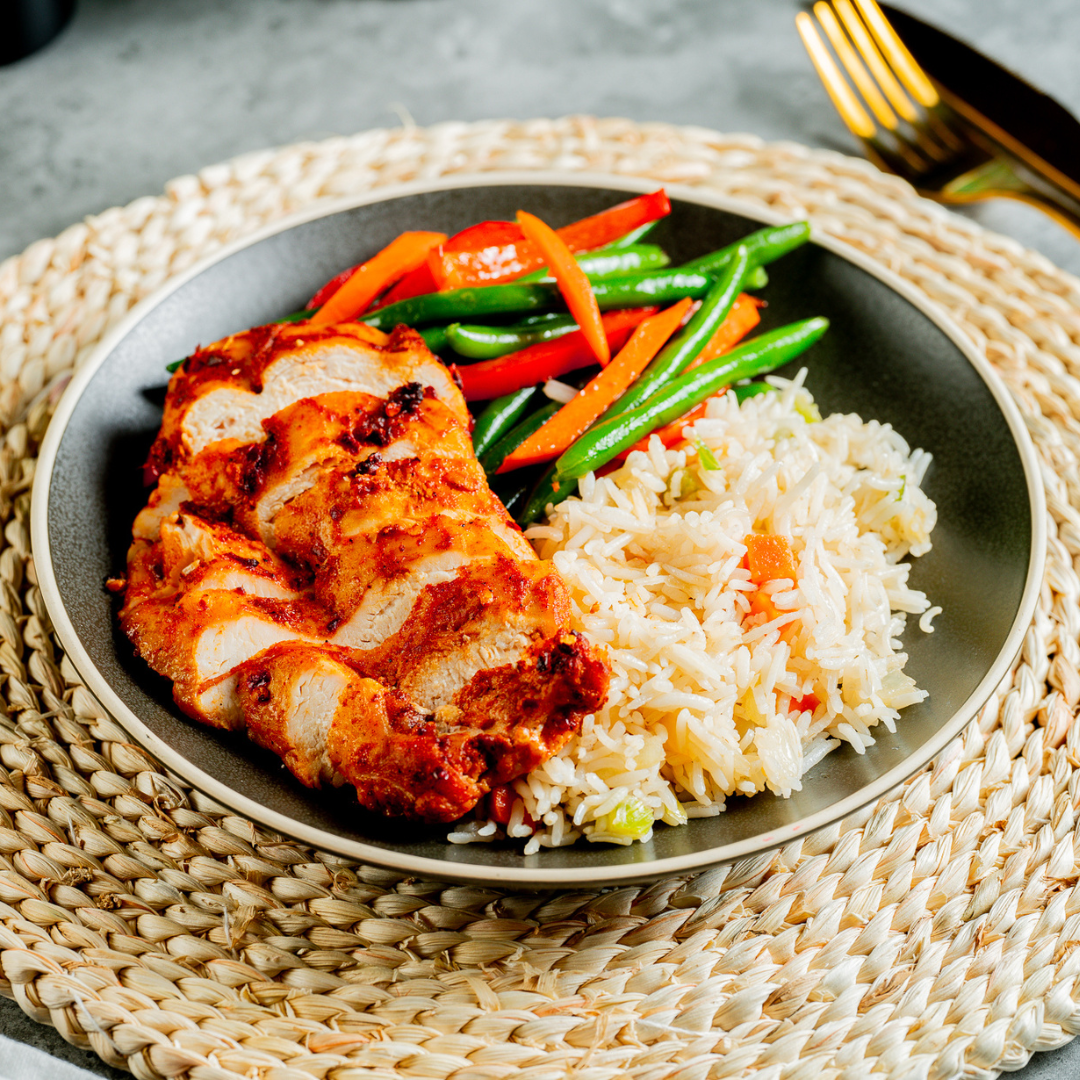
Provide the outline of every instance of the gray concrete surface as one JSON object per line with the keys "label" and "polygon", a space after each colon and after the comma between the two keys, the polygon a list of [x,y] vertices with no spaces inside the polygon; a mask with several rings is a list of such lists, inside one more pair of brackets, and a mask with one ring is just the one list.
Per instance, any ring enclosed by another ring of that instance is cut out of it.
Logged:
{"label": "gray concrete surface", "polygon": [[[580,112],[703,125],[846,149],[854,146],[819,85],[792,26],[793,0],[551,0],[541,3],[500,0],[82,0],[68,31],[41,53],[0,71],[0,258],[92,212],[159,190],[167,179],[247,150],[396,123],[405,112],[419,124],[500,116],[526,117]],[[905,0],[907,8],[972,41],[1068,104],[1080,107],[1080,68],[1073,59],[1080,36],[1080,4],[1069,0]],[[1071,238],[1027,208],[997,204],[974,213],[993,227],[1016,234],[1068,267],[1080,270],[1080,253]]]}
{"label": "gray concrete surface", "polygon": [[[406,115],[419,124],[504,116],[525,118],[578,112],[709,126],[849,151],[857,150],[824,94],[794,32],[792,0],[107,0],[82,0],[67,31],[44,51],[0,72],[0,259],[90,213],[160,190],[168,179],[248,150],[397,123]],[[970,41],[1080,113],[1080,4],[1075,0],[896,0],[901,6]],[[0,1080],[67,1080],[120,1075],[26,1018],[14,1004],[0,1000]],[[1043,252],[1060,265],[1080,274],[1080,243],[1027,207],[997,202],[970,211],[979,221]],[[1080,1076],[1080,1042],[1040,1056],[1017,1075],[1024,1080],[1062,1080]]]}

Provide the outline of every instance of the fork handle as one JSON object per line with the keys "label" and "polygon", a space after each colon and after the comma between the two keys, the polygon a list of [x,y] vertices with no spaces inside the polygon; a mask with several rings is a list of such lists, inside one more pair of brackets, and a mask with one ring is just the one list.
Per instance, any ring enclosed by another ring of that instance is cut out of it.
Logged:
{"label": "fork handle", "polygon": [[950,201],[976,201],[996,196],[1012,198],[1024,202],[1041,210],[1080,238],[1080,201],[1045,177],[1032,172],[1018,159],[1003,155],[999,155],[964,174],[943,188],[940,195]]}

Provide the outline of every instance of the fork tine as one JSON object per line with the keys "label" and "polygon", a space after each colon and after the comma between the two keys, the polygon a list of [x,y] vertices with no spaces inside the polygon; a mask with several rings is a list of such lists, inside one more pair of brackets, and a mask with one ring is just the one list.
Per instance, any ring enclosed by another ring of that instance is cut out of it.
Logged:
{"label": "fork tine", "polygon": [[[815,0],[812,9],[818,23],[805,11],[796,14],[796,25],[820,79],[849,130],[862,141],[867,156],[883,169],[906,178],[919,189],[947,201],[958,201],[949,185],[985,166],[994,154],[970,134],[940,99],[933,84],[907,51],[874,0]],[[878,129],[864,102],[882,125]],[[861,94],[851,88],[849,78]]]}
{"label": "fork tine", "polygon": [[[863,59],[871,68],[887,98],[896,110],[908,123],[915,134],[915,142],[921,153],[940,163],[945,161],[954,153],[962,149],[962,145],[938,118],[934,108],[921,109],[907,95],[873,41],[865,26],[849,0],[832,0],[832,6],[838,13]],[[890,128],[898,139],[904,138],[897,125]]]}
{"label": "fork tine", "polygon": [[915,100],[928,109],[938,105],[940,100],[936,90],[889,23],[875,0],[854,0],[860,14],[872,32],[883,54],[901,81]]}
{"label": "fork tine", "polygon": [[832,9],[824,0],[818,0],[813,6],[813,11],[830,42],[839,60],[881,126],[894,132],[898,126],[897,117],[885,99],[874,80],[861,62],[840,26]]}
{"label": "fork tine", "polygon": [[897,149],[886,146],[879,137],[873,121],[851,89],[819,35],[810,16],[804,12],[796,14],[796,22],[800,35],[821,80],[841,117],[851,132],[863,142],[869,155],[885,170],[901,175],[919,174],[925,171],[927,163],[899,132],[895,132]]}
{"label": "fork tine", "polygon": [[833,4],[844,26],[892,107],[903,119],[913,124],[920,120],[915,107],[882,57],[865,25],[855,11],[850,0],[833,0]]}
{"label": "fork tine", "polygon": [[849,130],[858,138],[868,140],[875,137],[876,129],[873,121],[856,97],[840,72],[816,30],[811,17],[805,12],[799,12],[796,16],[796,25],[813,64],[833,103]]}
{"label": "fork tine", "polygon": [[[859,17],[850,0],[832,0],[860,52],[874,74],[894,109],[920,132],[920,145],[941,161],[949,150],[956,152],[962,149],[963,143],[939,118],[936,111],[941,105],[940,98],[929,79],[911,55],[884,16],[875,0],[854,0],[863,17]],[[900,78],[927,112],[925,116],[920,116],[895,77]],[[878,42],[884,48],[885,56],[880,52],[866,29],[867,24],[871,25]],[[929,135],[931,131],[939,144],[947,150],[943,155]]]}

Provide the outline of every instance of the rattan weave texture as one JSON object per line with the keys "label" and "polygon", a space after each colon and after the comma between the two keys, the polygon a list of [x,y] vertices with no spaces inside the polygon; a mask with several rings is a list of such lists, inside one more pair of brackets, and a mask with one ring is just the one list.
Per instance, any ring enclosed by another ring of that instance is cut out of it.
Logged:
{"label": "rattan weave texture", "polygon": [[[918,198],[905,184],[841,155],[697,129],[573,118],[381,131],[254,154],[170,183],[165,194],[101,214],[0,264],[0,673],[0,988],[32,1016],[141,1078],[296,1080],[379,1078],[674,1080],[753,1076],[757,1080],[940,1080],[991,1077],[1080,1032],[1080,673],[1080,283],[1042,258]],[[291,211],[399,181],[507,168],[588,169],[699,185],[801,216],[877,258],[940,303],[988,355],[1017,399],[1041,457],[1049,507],[1048,572],[1018,667],[960,739],[899,791],[842,823],[756,859],[650,887],[579,893],[519,894],[406,879],[383,870],[344,864],[264,832],[176,784],[103,713],[56,647],[35,581],[27,520],[36,449],[65,378],[136,301],[213,249]]]}

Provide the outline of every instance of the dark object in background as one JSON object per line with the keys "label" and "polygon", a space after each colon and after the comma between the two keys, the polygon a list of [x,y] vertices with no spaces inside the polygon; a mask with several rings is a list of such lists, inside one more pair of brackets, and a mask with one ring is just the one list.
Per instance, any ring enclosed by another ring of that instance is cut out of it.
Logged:
{"label": "dark object in background", "polygon": [[53,39],[64,27],[73,13],[76,0],[0,0],[0,65],[13,62],[33,53]]}

